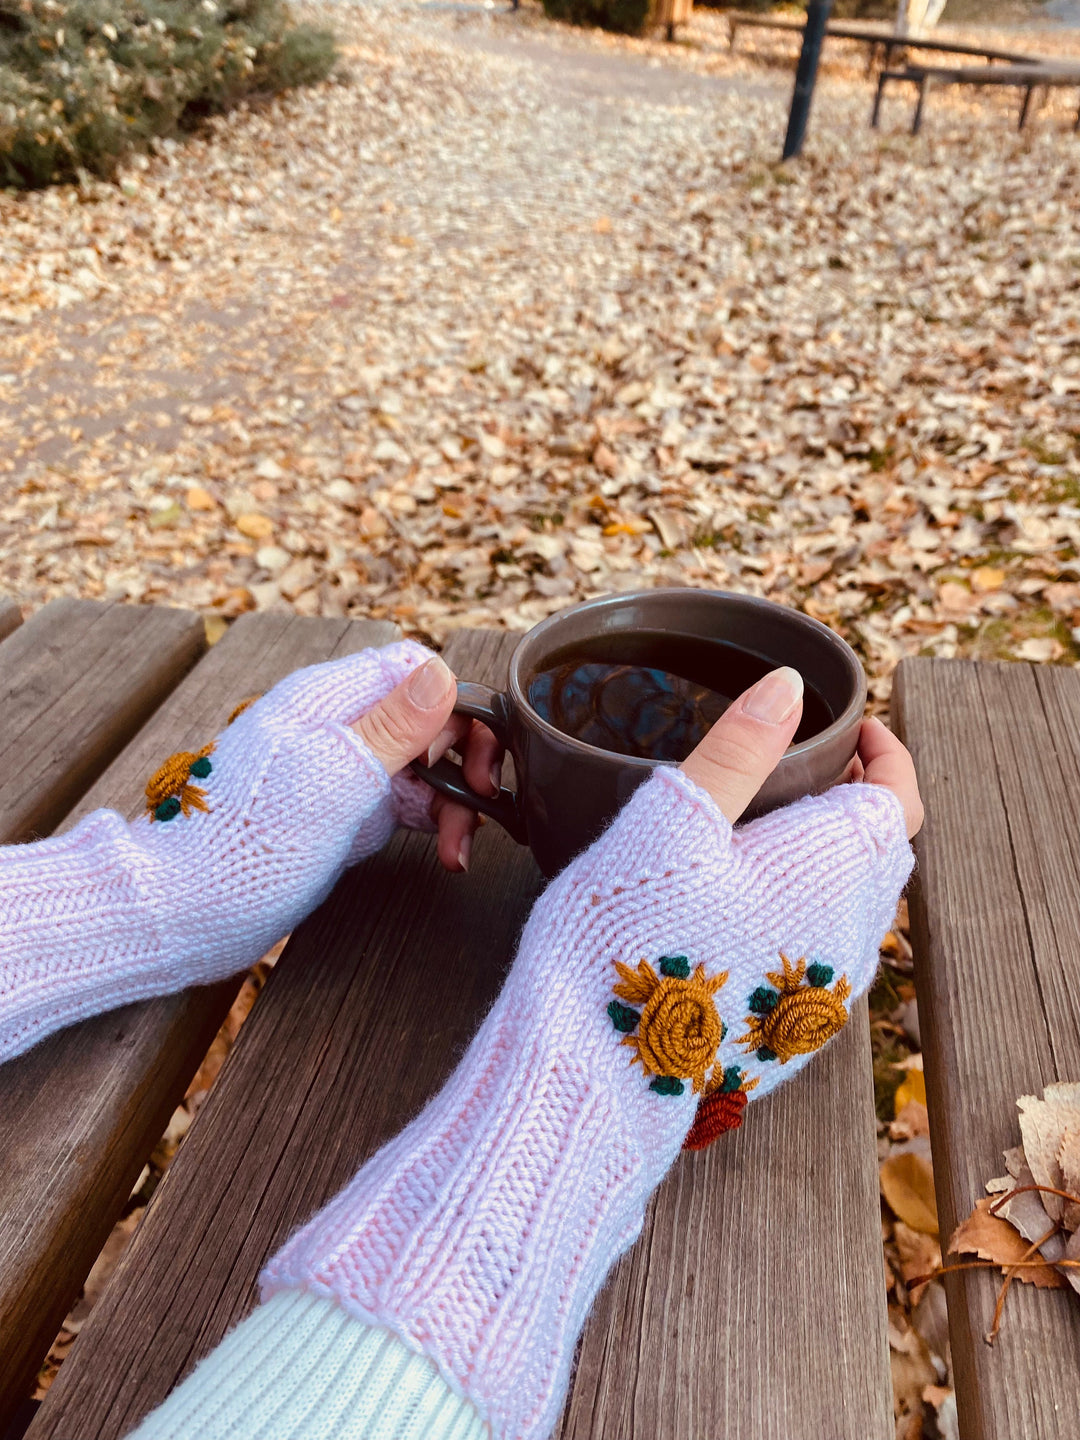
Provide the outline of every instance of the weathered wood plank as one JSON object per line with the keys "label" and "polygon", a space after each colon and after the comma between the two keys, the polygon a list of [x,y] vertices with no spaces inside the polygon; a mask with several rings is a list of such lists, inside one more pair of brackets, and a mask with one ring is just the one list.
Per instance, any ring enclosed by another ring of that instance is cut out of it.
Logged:
{"label": "weathered wood plank", "polygon": [[206,648],[203,619],[190,611],[65,599],[47,604],[9,637],[0,653],[0,842],[12,843],[50,832],[152,714]]}
{"label": "weathered wood plank", "polygon": [[22,622],[21,608],[15,602],[9,598],[0,597],[0,642],[14,631]]}
{"label": "weathered wood plank", "polygon": [[[230,982],[124,1008],[61,1032],[0,1069],[0,1331],[0,1413],[23,1395],[171,1113],[199,1064],[240,983]],[[220,729],[235,701],[274,682],[298,666],[386,641],[398,632],[389,624],[307,619],[277,614],[243,617],[207,655],[84,798],[67,823],[103,804],[133,815],[141,809],[145,779],[173,750],[196,747]],[[18,746],[0,747],[0,773],[7,781]],[[108,706],[88,683],[84,697],[105,717]],[[24,800],[17,814],[43,813]]]}
{"label": "weathered wood plank", "polygon": [[[898,729],[915,757],[926,807],[911,914],[939,1217],[945,1237],[984,1193],[984,1181],[1002,1172],[1002,1151],[1019,1140],[1015,1100],[1057,1079],[1080,1078],[1080,768],[1080,674],[1059,668],[909,659],[900,666],[893,700]],[[961,1433],[969,1440],[1072,1440],[1080,1413],[1080,1312],[1071,1293],[1012,1286],[1004,1324],[992,1350],[982,1340],[990,1327],[999,1278],[990,1272],[972,1271],[945,1277]]]}
{"label": "weathered wood plank", "polygon": [[[828,1436],[832,1440],[882,1440],[893,1435],[869,1035],[865,1002],[858,1003],[845,1034],[801,1076],[749,1109],[744,1126],[701,1154],[683,1156],[657,1195],[641,1238],[617,1268],[593,1310],[582,1341],[576,1381],[564,1418],[559,1440],[689,1440],[728,1435],[743,1440]],[[828,1336],[828,1363],[822,1363],[823,1337]]]}
{"label": "weathered wood plank", "polygon": [[[80,1337],[27,1440],[114,1440],[157,1403],[254,1303],[256,1275],[266,1257],[420,1107],[448,1072],[498,988],[539,879],[529,857],[491,825],[480,835],[469,876],[441,876],[428,841],[409,837],[350,877],[290,943],[109,1289]],[[725,1434],[744,1440],[809,1435],[868,1440],[892,1434],[868,1034],[862,1009],[839,1044],[801,1079],[755,1108],[744,1130],[704,1155],[684,1157],[658,1196],[645,1235],[611,1279],[587,1330],[563,1435],[678,1440]],[[499,678],[514,639],[456,635],[446,658],[469,678]]]}
{"label": "weathered wood plank", "polygon": [[[267,1255],[348,1179],[360,1162],[397,1131],[444,1080],[499,987],[521,924],[540,882],[532,858],[492,825],[479,835],[469,876],[452,878],[439,869],[429,837],[399,837],[382,854],[345,877],[327,904],[297,931],[272,974],[200,1115],[178,1153],[109,1289],[87,1323],[29,1432],[28,1440],[103,1440],[124,1435],[254,1302],[256,1276]],[[503,678],[510,637],[456,636],[447,650],[448,661],[473,678]]]}

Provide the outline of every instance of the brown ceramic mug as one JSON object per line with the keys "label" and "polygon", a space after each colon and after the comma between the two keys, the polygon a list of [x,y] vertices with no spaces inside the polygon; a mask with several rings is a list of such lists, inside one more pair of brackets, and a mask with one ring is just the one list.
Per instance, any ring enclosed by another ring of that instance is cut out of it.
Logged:
{"label": "brown ceramic mug", "polygon": [[413,770],[440,792],[498,821],[517,841],[530,847],[545,875],[552,876],[600,833],[636,788],[662,760],[612,752],[563,732],[537,711],[529,697],[530,687],[560,657],[600,643],[611,656],[638,665],[663,666],[665,650],[706,654],[710,645],[719,656],[735,651],[755,663],[758,675],[785,664],[798,669],[815,703],[821,726],[791,745],[746,812],[748,819],[841,781],[855,753],[867,692],[866,677],[858,657],[838,635],[805,614],[758,598],[726,592],[678,588],[606,596],[562,610],[524,635],[511,656],[506,690],[460,681],[455,711],[481,721],[492,729],[513,759],[517,787],[489,798],[466,786],[459,766],[444,758],[431,768],[414,763]]}

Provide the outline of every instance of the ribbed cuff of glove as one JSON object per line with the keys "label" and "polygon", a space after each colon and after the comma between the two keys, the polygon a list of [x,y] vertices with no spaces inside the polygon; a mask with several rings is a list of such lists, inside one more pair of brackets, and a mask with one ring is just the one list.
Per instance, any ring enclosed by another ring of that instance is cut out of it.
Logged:
{"label": "ribbed cuff of glove", "polygon": [[555,880],[536,905],[502,994],[446,1088],[266,1267],[263,1297],[297,1288],[336,1301],[359,1320],[391,1330],[434,1361],[452,1388],[468,1395],[498,1440],[544,1440],[554,1426],[568,1382],[576,1338],[605,1274],[640,1231],[648,1198],[712,1103],[709,1124],[792,1075],[846,1023],[852,998],[867,988],[911,862],[900,805],[876,786],[845,786],[734,831],[709,797],[677,771],[664,771],[640,788],[606,834]]}
{"label": "ribbed cuff of glove", "polygon": [[300,1292],[282,1292],[243,1320],[171,1395],[135,1430],[128,1440],[481,1440],[489,1433],[471,1403],[451,1391],[430,1360],[405,1348],[392,1334],[363,1325],[332,1303]]}
{"label": "ribbed cuff of glove", "polygon": [[351,725],[431,656],[415,642],[401,642],[297,671],[240,714],[213,743],[197,754],[173,755],[147,784],[148,814],[130,825],[112,811],[96,811],[66,835],[27,845],[0,848],[0,1062],[17,1055],[56,1029],[117,1006],[215,981],[248,968],[325,898],[346,866],[380,849],[404,816],[421,823],[430,792],[409,781],[393,782]]}

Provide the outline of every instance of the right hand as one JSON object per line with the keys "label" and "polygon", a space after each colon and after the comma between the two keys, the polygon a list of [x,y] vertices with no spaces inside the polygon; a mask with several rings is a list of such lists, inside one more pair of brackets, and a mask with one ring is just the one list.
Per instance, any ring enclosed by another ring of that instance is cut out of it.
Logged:
{"label": "right hand", "polygon": [[[803,681],[796,670],[786,667],[770,672],[734,702],[680,768],[710,794],[729,821],[736,822],[784,754],[797,729],[802,713]],[[923,812],[914,765],[909,752],[879,719],[864,720],[850,779],[856,782],[878,784],[895,795],[903,808],[909,840],[922,828]]]}

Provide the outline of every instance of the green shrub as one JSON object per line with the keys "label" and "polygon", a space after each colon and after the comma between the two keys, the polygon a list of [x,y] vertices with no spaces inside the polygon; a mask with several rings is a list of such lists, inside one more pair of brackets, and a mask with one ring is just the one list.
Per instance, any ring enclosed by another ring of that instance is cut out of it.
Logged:
{"label": "green shrub", "polygon": [[594,25],[610,30],[631,34],[639,33],[643,28],[649,9],[648,0],[543,0],[544,12],[552,18],[582,25]]}
{"label": "green shrub", "polygon": [[249,94],[268,94],[326,77],[337,58],[333,36],[308,26],[293,26],[281,0],[0,0],[0,184],[27,188],[76,179],[80,170],[108,178],[125,155],[156,137],[189,130],[211,114],[222,112]]}

